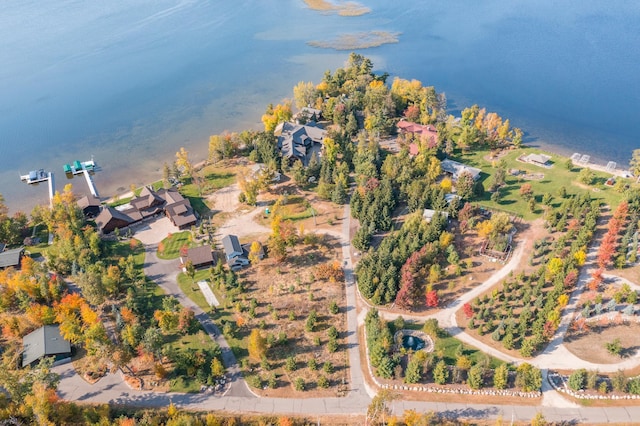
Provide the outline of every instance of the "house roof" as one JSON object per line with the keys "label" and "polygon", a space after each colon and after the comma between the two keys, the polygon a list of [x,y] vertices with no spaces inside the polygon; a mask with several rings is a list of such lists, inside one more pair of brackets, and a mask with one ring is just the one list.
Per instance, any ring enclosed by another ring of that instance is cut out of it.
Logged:
{"label": "house roof", "polygon": [[440,214],[444,216],[446,218],[445,219],[449,217],[449,213],[445,211],[438,211],[430,209],[424,209],[423,214],[423,218],[428,221],[431,221],[436,214]]}
{"label": "house roof", "polygon": [[428,143],[429,147],[433,147],[437,144],[438,138],[438,133],[435,127],[431,125],[422,125],[417,123],[411,122],[404,120],[402,120],[397,123],[397,127],[399,132],[417,134],[426,139]]}
{"label": "house roof", "polygon": [[227,235],[222,238],[222,242],[225,254],[227,257],[232,255],[236,253],[242,254],[243,252],[242,246],[240,244],[237,236],[233,235]]}
{"label": "house roof", "polygon": [[24,252],[24,248],[20,247],[15,249],[7,250],[0,253],[0,268],[14,267],[20,265],[20,259]]}
{"label": "house roof", "polygon": [[185,199],[176,189],[172,188],[168,189],[162,189],[157,193],[169,204],[171,204],[179,202],[185,200]]}
{"label": "house roof", "polygon": [[85,196],[77,200],[77,204],[81,209],[85,209],[89,207],[98,207],[101,205],[100,200],[92,195],[90,196]]}
{"label": "house roof", "polygon": [[114,228],[117,227],[125,226],[131,223],[135,222],[135,220],[126,214],[112,207],[108,206],[105,209],[104,207],[97,217],[95,221],[99,229],[104,230],[106,229],[110,231],[109,224],[115,224]]}
{"label": "house roof", "polygon": [[294,157],[302,159],[305,164],[308,149],[312,147],[316,143],[321,144],[326,134],[325,130],[316,126],[312,123],[305,125],[300,125],[288,122],[286,122],[277,127],[280,134],[278,137],[278,147],[282,156],[289,158]]}
{"label": "house roof", "polygon": [[210,245],[206,245],[198,247],[189,248],[187,252],[187,260],[190,260],[194,266],[196,266],[211,263],[214,261],[213,256],[212,249]]}
{"label": "house roof", "polygon": [[157,193],[150,188],[145,186],[141,191],[139,196],[132,199],[130,203],[134,207],[139,210],[147,209],[154,206],[159,206],[164,204],[165,200]]}
{"label": "house roof", "polygon": [[30,333],[23,338],[23,343],[22,366],[26,366],[39,359],[45,356],[69,353],[71,352],[71,347],[69,342],[61,337],[58,325],[46,325]]}
{"label": "house roof", "polygon": [[471,167],[453,160],[446,159],[441,162],[441,166],[442,170],[452,175],[456,179],[464,172],[469,172],[472,176],[474,180],[477,180],[481,173],[481,169]]}
{"label": "house roof", "polygon": [[182,200],[168,205],[165,208],[166,213],[174,223],[176,226],[180,227],[195,223],[197,219],[188,199],[183,199]]}
{"label": "house roof", "polygon": [[531,153],[524,158],[526,162],[532,162],[536,163],[545,164],[549,161],[551,160],[551,156],[540,154]]}

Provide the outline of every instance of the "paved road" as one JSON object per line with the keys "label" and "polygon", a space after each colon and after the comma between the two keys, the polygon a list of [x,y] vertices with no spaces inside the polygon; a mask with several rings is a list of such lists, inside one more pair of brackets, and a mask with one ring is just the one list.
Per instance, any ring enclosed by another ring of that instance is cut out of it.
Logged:
{"label": "paved road", "polygon": [[[357,296],[349,245],[350,210],[348,204],[345,208],[342,235],[342,245],[346,284],[348,334],[347,340],[351,379],[349,395],[343,398],[285,398],[257,398],[248,388],[241,376],[232,352],[217,328],[203,311],[181,292],[177,284],[178,261],[162,261],[155,255],[157,247],[152,244],[146,245],[145,273],[168,293],[178,298],[182,304],[193,309],[206,330],[220,345],[223,350],[225,365],[229,366],[233,381],[230,391],[224,396],[206,393],[190,394],[162,393],[132,390],[124,383],[119,373],[109,375],[92,386],[76,375],[71,364],[55,367],[62,376],[58,391],[64,399],[100,403],[109,402],[148,407],[166,407],[172,402],[187,409],[272,414],[280,413],[295,414],[364,414],[375,391],[367,387],[364,380],[357,336],[358,318],[356,307]],[[441,415],[451,418],[476,418],[493,419],[500,417],[517,421],[528,421],[540,410],[548,421],[566,421],[600,423],[612,422],[630,423],[640,418],[640,407],[591,408],[570,406],[559,401],[553,406],[534,407],[530,406],[503,406],[457,403],[441,403],[425,401],[400,401],[391,404],[395,413],[401,413],[410,408],[419,412],[436,411]],[[475,291],[434,316],[439,318],[444,326],[455,332],[457,327],[453,314],[456,308],[474,296]],[[518,263],[513,260],[491,279],[479,286],[483,289],[503,278]],[[474,346],[483,346],[465,333],[459,332],[456,337],[468,336]],[[500,353],[502,359],[511,358]],[[517,252],[514,257],[523,254]]]}

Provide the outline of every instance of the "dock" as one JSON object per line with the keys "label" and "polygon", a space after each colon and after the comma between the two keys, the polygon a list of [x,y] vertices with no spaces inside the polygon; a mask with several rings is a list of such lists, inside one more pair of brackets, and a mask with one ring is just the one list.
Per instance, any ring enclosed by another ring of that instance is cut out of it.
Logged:
{"label": "dock", "polygon": [[53,201],[55,193],[55,187],[54,176],[53,172],[49,172],[48,175],[48,186],[50,202],[50,207],[53,208]]}
{"label": "dock", "polygon": [[99,198],[98,192],[94,182],[87,168],[83,166],[82,170],[88,186],[91,193],[94,197]]}

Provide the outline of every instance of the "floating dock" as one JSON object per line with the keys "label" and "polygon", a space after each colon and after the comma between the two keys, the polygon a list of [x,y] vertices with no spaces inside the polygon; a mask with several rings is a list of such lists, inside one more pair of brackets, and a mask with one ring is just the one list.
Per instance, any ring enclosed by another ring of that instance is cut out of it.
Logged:
{"label": "floating dock", "polygon": [[28,184],[34,184],[46,181],[49,177],[48,173],[43,169],[40,169],[29,172],[28,174],[20,176],[20,179]]}
{"label": "floating dock", "polygon": [[74,175],[83,174],[86,169],[90,172],[94,172],[97,166],[93,158],[91,160],[83,162],[76,160],[71,164],[63,164],[63,170],[66,174],[70,174]]}

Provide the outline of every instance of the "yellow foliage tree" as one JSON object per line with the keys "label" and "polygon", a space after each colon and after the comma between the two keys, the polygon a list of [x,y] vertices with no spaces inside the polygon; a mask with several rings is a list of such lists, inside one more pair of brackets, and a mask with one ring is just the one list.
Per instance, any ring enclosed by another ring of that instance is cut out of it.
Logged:
{"label": "yellow foliage tree", "polygon": [[266,355],[266,340],[261,334],[259,330],[254,328],[251,332],[248,341],[248,350],[250,359],[257,361],[261,361],[262,357]]}
{"label": "yellow foliage tree", "polygon": [[265,127],[265,131],[269,132],[273,132],[278,124],[287,121],[291,120],[292,117],[291,102],[286,100],[283,104],[279,104],[274,107],[273,105],[269,105],[266,112],[262,117],[262,121]]}
{"label": "yellow foliage tree", "polygon": [[476,225],[477,232],[479,237],[484,238],[488,237],[494,230],[494,226],[492,222],[490,221],[485,221],[487,220],[480,222]]}
{"label": "yellow foliage tree", "polygon": [[583,266],[586,261],[586,252],[582,249],[580,250],[578,250],[574,255],[574,257],[578,265],[579,266]]}
{"label": "yellow foliage tree", "polygon": [[446,177],[440,182],[440,186],[442,190],[446,193],[450,193],[452,189],[452,182],[450,178]]}

